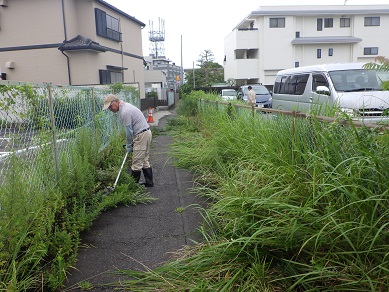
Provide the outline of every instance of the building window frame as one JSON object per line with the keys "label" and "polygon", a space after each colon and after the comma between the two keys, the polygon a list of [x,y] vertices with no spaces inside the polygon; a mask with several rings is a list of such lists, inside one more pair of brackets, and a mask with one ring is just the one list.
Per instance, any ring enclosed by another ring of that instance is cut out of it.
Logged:
{"label": "building window frame", "polygon": [[380,17],[378,16],[374,16],[376,17],[364,17],[364,25],[365,27],[372,26],[380,26]]}
{"label": "building window frame", "polygon": [[364,47],[364,55],[378,55],[378,47]]}
{"label": "building window frame", "polygon": [[285,18],[283,17],[279,18],[269,18],[269,27],[272,28],[285,28]]}
{"label": "building window frame", "polygon": [[321,57],[322,50],[321,49],[317,49],[317,58],[320,59]]}
{"label": "building window frame", "polygon": [[322,31],[323,29],[323,20],[322,18],[318,18],[317,21],[317,31]]}
{"label": "building window frame", "polygon": [[340,26],[341,28],[350,27],[351,25],[351,18],[343,17],[341,18],[340,19]]}
{"label": "building window frame", "polygon": [[100,68],[99,73],[100,84],[111,84],[119,82],[122,83],[124,82],[124,76],[123,71],[119,70],[107,70],[101,69]]}
{"label": "building window frame", "polygon": [[328,51],[328,56],[333,56],[333,48],[329,48]]}
{"label": "building window frame", "polygon": [[123,41],[122,40],[122,34],[120,31],[120,24],[119,19],[106,13],[106,12],[100,9],[96,8],[95,9],[96,33],[97,35],[119,42]]}
{"label": "building window frame", "polygon": [[333,26],[333,18],[324,18],[324,28],[332,28]]}

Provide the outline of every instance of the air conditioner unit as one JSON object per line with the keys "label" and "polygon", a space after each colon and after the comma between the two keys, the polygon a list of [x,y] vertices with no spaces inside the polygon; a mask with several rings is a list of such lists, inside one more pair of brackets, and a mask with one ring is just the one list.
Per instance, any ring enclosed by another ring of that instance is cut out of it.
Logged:
{"label": "air conditioner unit", "polygon": [[7,1],[8,3],[8,0],[0,0],[0,6],[5,7],[9,6],[8,5]]}
{"label": "air conditioner unit", "polygon": [[5,62],[5,67],[10,69],[14,69],[15,67],[15,62],[13,61],[7,61],[9,62]]}

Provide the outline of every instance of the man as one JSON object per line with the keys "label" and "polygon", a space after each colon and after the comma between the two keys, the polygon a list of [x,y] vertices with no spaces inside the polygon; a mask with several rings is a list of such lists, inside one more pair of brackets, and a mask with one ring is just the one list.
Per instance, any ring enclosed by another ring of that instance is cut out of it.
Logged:
{"label": "man", "polygon": [[153,174],[149,162],[149,155],[152,137],[152,134],[150,128],[144,115],[138,108],[126,102],[119,100],[114,94],[109,94],[105,96],[103,110],[109,109],[113,113],[118,113],[126,131],[126,151],[129,153],[133,152],[131,167],[131,174],[137,184],[139,183],[141,172],[143,172],[145,179],[144,185],[147,187],[153,187]]}
{"label": "man", "polygon": [[256,104],[256,93],[252,88],[251,86],[248,86],[248,103],[252,105],[253,106],[257,105]]}

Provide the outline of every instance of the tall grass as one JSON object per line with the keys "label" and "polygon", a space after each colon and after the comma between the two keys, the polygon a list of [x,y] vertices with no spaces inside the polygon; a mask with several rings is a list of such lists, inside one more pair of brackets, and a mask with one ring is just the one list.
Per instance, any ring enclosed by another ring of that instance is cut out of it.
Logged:
{"label": "tall grass", "polygon": [[313,118],[303,119],[265,114],[237,113],[233,110],[204,103],[200,106],[193,101],[200,97],[191,95],[180,101],[179,107],[196,104],[195,116],[180,116],[173,122],[175,142],[171,152],[178,166],[193,170],[198,174],[200,186],[195,190],[201,195],[210,197],[210,208],[202,211],[205,225],[201,228],[205,241],[193,250],[182,251],[181,257],[150,272],[124,271],[131,278],[123,285],[132,291],[152,291],[160,289],[167,291],[387,291],[389,287],[388,255],[389,223],[388,199],[389,177],[388,133],[379,134],[367,129],[358,129],[334,124],[323,124]]}
{"label": "tall grass", "polygon": [[0,188],[0,291],[32,291],[36,290],[55,291],[61,288],[69,270],[75,262],[81,232],[89,227],[102,210],[120,204],[132,204],[150,202],[151,198],[144,194],[141,188],[135,184],[128,174],[124,171],[114,192],[106,196],[106,187],[114,182],[124,155],[122,148],[124,133],[118,133],[114,141],[105,151],[99,152],[97,148],[101,143],[95,143],[97,138],[91,129],[86,128],[79,130],[74,140],[68,146],[69,152],[65,155],[59,154],[59,180],[56,180],[52,151],[50,147],[40,149],[35,158],[36,164],[32,165],[30,161],[14,157],[6,181]]}

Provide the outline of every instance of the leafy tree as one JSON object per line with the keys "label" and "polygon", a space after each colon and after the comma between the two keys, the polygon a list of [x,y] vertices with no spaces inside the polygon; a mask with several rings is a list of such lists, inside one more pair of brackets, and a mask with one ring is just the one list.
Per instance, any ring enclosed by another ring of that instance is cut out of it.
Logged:
{"label": "leafy tree", "polygon": [[228,86],[232,87],[236,86],[236,80],[232,78],[229,78],[226,82]]}
{"label": "leafy tree", "polygon": [[199,56],[197,63],[198,68],[192,70],[188,70],[185,79],[187,84],[193,88],[206,87],[211,87],[213,83],[218,83],[223,82],[224,78],[224,72],[223,67],[219,64],[214,62],[214,56],[211,50],[204,50]]}

